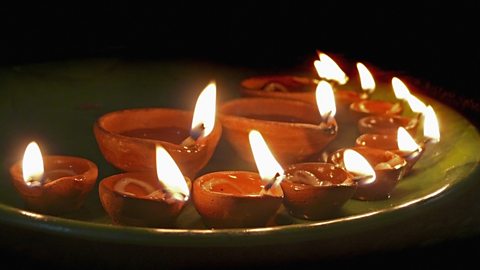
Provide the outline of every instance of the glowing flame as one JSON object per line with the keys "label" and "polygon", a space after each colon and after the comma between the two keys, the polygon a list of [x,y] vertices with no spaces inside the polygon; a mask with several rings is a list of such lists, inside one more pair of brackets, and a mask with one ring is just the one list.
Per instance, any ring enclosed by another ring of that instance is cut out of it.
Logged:
{"label": "glowing flame", "polygon": [[366,180],[362,181],[362,184],[370,184],[374,182],[376,178],[376,173],[372,167],[364,157],[357,152],[350,149],[346,149],[343,154],[344,163],[346,170],[356,175],[365,176],[369,177]]}
{"label": "glowing flame", "polygon": [[271,152],[261,133],[256,130],[251,130],[249,133],[249,138],[251,149],[253,153],[254,159],[260,176],[263,181],[270,183],[274,181],[274,185],[278,185],[282,181],[277,181],[280,175],[281,178],[284,174],[284,171]]}
{"label": "glowing flame", "polygon": [[30,142],[26,148],[22,162],[22,170],[24,182],[28,185],[36,185],[40,184],[43,177],[44,171],[44,165],[42,155],[39,147],[37,143],[33,141],[34,142]]}
{"label": "glowing flame", "polygon": [[440,136],[439,123],[435,113],[432,107],[430,106],[429,105],[425,111],[424,118],[425,116],[424,123],[424,136],[428,138],[429,138],[435,142],[439,142],[440,140]]}
{"label": "glowing flame", "polygon": [[316,91],[316,100],[319,111],[322,118],[323,119],[327,121],[335,116],[336,112],[336,107],[334,95],[332,87],[328,82],[321,80],[317,86]]}
{"label": "glowing flame", "polygon": [[416,151],[419,147],[419,146],[411,136],[403,127],[399,127],[397,131],[397,142],[399,150],[408,152],[412,152]]}
{"label": "glowing flame", "polygon": [[398,78],[397,77],[393,77],[392,80],[392,85],[394,93],[397,99],[401,100],[404,99],[404,100],[408,98],[409,95],[410,97],[410,92],[407,86]]}
{"label": "glowing flame", "polygon": [[336,63],[336,62],[327,55],[323,53],[319,53],[319,60],[314,61],[314,65],[318,74],[320,78],[323,78],[327,80],[333,80],[337,82],[342,85],[346,83],[348,81],[348,77],[346,75]]}
{"label": "glowing flame", "polygon": [[360,78],[361,86],[364,91],[368,93],[372,93],[375,89],[376,85],[374,79],[372,75],[365,65],[359,62],[356,64],[358,70]]}
{"label": "glowing flame", "polygon": [[203,124],[204,128],[202,135],[204,137],[209,135],[213,129],[215,124],[216,100],[216,86],[215,82],[211,82],[201,93],[198,97],[193,116],[192,123],[192,131],[199,126]]}
{"label": "glowing flame", "polygon": [[413,95],[411,94],[407,96],[406,99],[412,111],[416,113],[424,113],[427,107],[426,106],[423,102]]}
{"label": "glowing flame", "polygon": [[173,159],[167,151],[161,146],[156,146],[156,166],[157,176],[159,180],[164,186],[167,191],[171,194],[173,198],[186,201],[189,197],[190,193],[188,186],[183,175]]}

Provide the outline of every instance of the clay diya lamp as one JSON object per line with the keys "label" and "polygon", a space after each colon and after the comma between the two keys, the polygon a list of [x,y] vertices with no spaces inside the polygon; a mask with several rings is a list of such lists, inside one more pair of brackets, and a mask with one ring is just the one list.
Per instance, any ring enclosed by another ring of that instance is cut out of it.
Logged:
{"label": "clay diya lamp", "polygon": [[[403,176],[407,162],[400,156],[390,151],[366,147],[354,147],[350,149],[341,149],[335,152],[329,157],[329,161],[336,166],[343,168],[356,176],[357,184],[357,189],[353,198],[361,200],[382,200],[390,198],[391,194],[398,182]],[[349,153],[345,158],[344,154],[345,152]]]}
{"label": "clay diya lamp", "polygon": [[415,164],[421,157],[424,151],[424,145],[418,145],[407,131],[403,128],[399,128],[397,134],[364,134],[357,138],[356,142],[357,146],[363,146],[380,149],[388,150],[400,156],[406,160],[407,164],[405,168],[405,175],[407,175]]}
{"label": "clay diya lamp", "polygon": [[256,143],[258,151],[263,153],[264,157],[263,161],[258,161],[257,164],[260,174],[252,172],[242,171],[225,171],[209,173],[198,178],[194,181],[193,188],[193,200],[196,208],[206,226],[210,228],[230,228],[263,227],[272,220],[282,203],[283,197],[283,192],[279,185],[283,178],[283,171],[279,164],[274,159],[261,135],[258,132],[254,135],[250,135],[255,142],[252,142],[252,149]]}
{"label": "clay diya lamp", "polygon": [[325,108],[330,111],[330,116],[325,118],[328,122],[323,121],[317,107],[310,104],[298,101],[279,99],[253,98],[244,98],[230,101],[222,105],[220,111],[220,117],[227,140],[239,154],[242,159],[252,162],[252,153],[249,147],[248,132],[253,129],[260,131],[269,143],[270,147],[277,157],[280,163],[285,164],[297,163],[319,152],[330,142],[336,137],[337,131],[337,126],[335,121],[332,116],[331,109]]}
{"label": "clay diya lamp", "polygon": [[350,105],[350,116],[349,121],[353,123],[357,123],[361,119],[368,116],[377,115],[386,115],[390,116],[394,115],[398,115],[402,113],[403,109],[400,103],[394,103],[386,101],[376,100],[360,100],[362,101],[355,102]]}
{"label": "clay diya lamp", "polygon": [[43,157],[37,144],[33,142],[27,146],[23,160],[16,163],[10,168],[10,172],[14,186],[26,203],[29,209],[43,213],[50,214],[60,214],[70,212],[79,209],[83,204],[87,196],[95,184],[98,172],[97,166],[93,162],[79,157],[47,155]]}
{"label": "clay diya lamp", "polygon": [[284,205],[292,216],[303,219],[314,220],[322,219],[330,217],[339,211],[346,201],[352,197],[356,189],[356,184],[353,180],[353,176],[344,170],[328,163],[301,163],[290,165],[285,171],[286,176],[281,185],[284,195]]}
{"label": "clay diya lamp", "polygon": [[275,75],[273,76],[259,76],[246,79],[241,82],[243,96],[263,98],[275,98],[297,100],[315,104],[315,96],[314,92],[317,82],[313,79],[305,77],[285,75]]}
{"label": "clay diya lamp", "polygon": [[116,167],[124,171],[151,171],[155,169],[155,145],[162,145],[173,157],[184,174],[192,178],[207,164],[213,154],[222,132],[221,125],[215,123],[215,84],[210,84],[199,97],[193,115],[191,112],[173,109],[159,108],[130,109],[108,113],[100,117],[94,125],[94,133],[101,152],[107,161]]}
{"label": "clay diya lamp", "polygon": [[401,127],[405,128],[410,134],[415,135],[417,128],[419,122],[417,118],[412,118],[403,116],[395,115],[374,115],[361,118],[358,122],[358,129],[361,134],[369,133],[374,134],[395,134],[400,126]]}
{"label": "clay diya lamp", "polygon": [[164,148],[159,146],[156,151],[157,153],[157,173],[153,172],[129,172],[115,175],[105,178],[100,182],[99,189],[99,195],[103,207],[114,223],[118,224],[147,227],[173,227],[178,216],[189,198],[191,183],[189,177],[184,177],[169,154]]}

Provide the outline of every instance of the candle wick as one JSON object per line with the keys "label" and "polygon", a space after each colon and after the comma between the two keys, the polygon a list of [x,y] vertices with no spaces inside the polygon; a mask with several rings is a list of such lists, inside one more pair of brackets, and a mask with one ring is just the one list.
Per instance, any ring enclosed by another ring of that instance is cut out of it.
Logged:
{"label": "candle wick", "polygon": [[205,127],[204,123],[199,123],[198,125],[191,129],[190,134],[191,135],[184,140],[183,140],[181,144],[183,146],[190,147],[194,145],[195,145],[196,141],[202,136],[205,129]]}
{"label": "candle wick", "polygon": [[281,182],[283,180],[283,176],[279,175],[281,174],[277,172],[271,181],[266,184],[262,190],[260,194],[262,195],[266,193],[273,187],[277,185],[277,183]]}
{"label": "candle wick", "polygon": [[331,117],[332,111],[329,111],[324,118],[323,116],[321,120],[320,127],[321,129],[328,134],[332,135],[336,133],[337,131],[337,126],[333,123],[332,122],[332,117],[333,119],[332,115]]}

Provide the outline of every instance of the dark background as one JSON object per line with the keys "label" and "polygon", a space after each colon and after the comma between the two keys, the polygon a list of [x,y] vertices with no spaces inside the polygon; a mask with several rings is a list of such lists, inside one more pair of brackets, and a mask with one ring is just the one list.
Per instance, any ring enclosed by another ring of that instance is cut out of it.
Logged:
{"label": "dark background", "polygon": [[[453,106],[477,124],[480,110],[477,81],[479,76],[480,44],[478,40],[479,14],[479,4],[452,2],[448,4],[428,3],[405,5],[401,2],[393,2],[388,5],[368,5],[319,1],[313,3],[296,1],[268,3],[243,2],[210,4],[200,2],[191,4],[176,0],[176,4],[156,6],[130,5],[114,2],[87,6],[83,4],[73,4],[69,6],[46,5],[5,7],[0,8],[0,65],[7,66],[15,64],[96,57],[116,57],[163,60],[180,59],[206,61],[251,68],[278,70],[303,65],[314,58],[316,49],[342,54],[349,58],[368,61],[382,68],[400,71],[420,79],[419,84],[426,86],[423,92]],[[473,261],[480,252],[480,248],[474,248],[479,237],[474,235],[467,238],[452,240],[412,250],[394,251],[357,257],[335,258],[325,262],[329,264],[354,265],[400,259],[404,264],[419,259],[426,264],[439,258],[452,262],[469,260]],[[3,248],[0,256],[28,263],[50,263],[42,258],[22,258],[19,250]],[[313,265],[299,264],[307,268]]]}

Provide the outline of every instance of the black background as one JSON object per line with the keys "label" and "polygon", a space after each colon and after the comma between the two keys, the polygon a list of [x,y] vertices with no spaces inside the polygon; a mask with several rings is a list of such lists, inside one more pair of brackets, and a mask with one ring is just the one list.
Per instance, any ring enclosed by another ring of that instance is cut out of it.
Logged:
{"label": "black background", "polygon": [[[66,6],[39,4],[34,6],[20,5],[0,8],[0,65],[6,66],[25,63],[107,56],[117,57],[166,60],[177,59],[199,60],[252,68],[279,70],[305,64],[314,57],[316,49],[343,54],[347,57],[367,61],[385,69],[398,70],[432,84],[425,92],[456,108],[477,124],[480,110],[478,94],[478,80],[480,53],[479,30],[479,4],[452,2],[447,4],[419,3],[410,6],[400,2],[370,5],[319,1],[315,3],[296,1],[261,3],[247,1],[210,4],[202,2],[188,3],[178,2],[158,6],[132,5],[113,2],[93,5],[73,4]],[[367,262],[375,262],[401,259],[405,264],[416,259],[426,263],[441,256],[450,262],[472,260],[480,253],[479,249],[471,248],[479,239],[473,236],[469,238],[444,242],[433,246],[409,250],[330,260],[327,264],[355,265]],[[19,251],[3,247],[1,257],[20,259]],[[26,258],[23,263],[50,263],[39,258]],[[309,269],[314,266],[301,264]]]}

